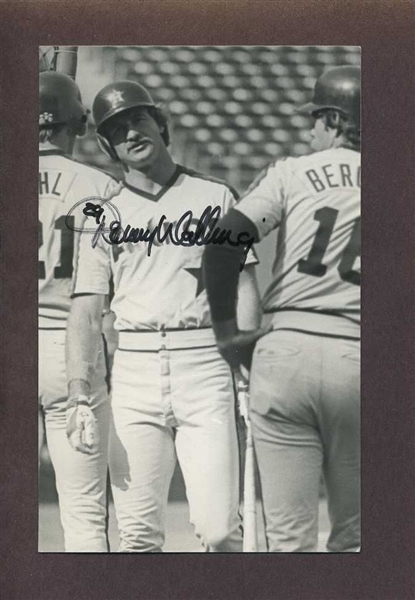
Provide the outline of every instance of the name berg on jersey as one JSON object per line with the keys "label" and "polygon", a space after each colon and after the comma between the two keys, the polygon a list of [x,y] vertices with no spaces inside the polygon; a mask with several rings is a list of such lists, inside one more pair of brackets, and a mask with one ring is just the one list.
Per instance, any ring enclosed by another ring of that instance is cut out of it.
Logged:
{"label": "name berg on jersey", "polygon": [[325,165],[309,169],[305,173],[312,185],[314,189],[317,193],[330,189],[339,188],[350,188],[361,187],[361,169],[360,165],[352,167],[350,164],[345,163],[335,164],[330,163]]}
{"label": "name berg on jersey", "polygon": [[[92,246],[95,247],[100,237],[108,244],[118,245],[128,243],[137,244],[141,242],[147,244],[147,256],[151,256],[153,246],[160,246],[164,244],[171,244],[184,247],[203,246],[210,244],[216,244],[221,245],[227,243],[233,246],[244,245],[245,249],[240,266],[242,270],[249,252],[255,240],[245,232],[239,232],[236,239],[232,239],[232,231],[215,227],[221,216],[221,207],[207,206],[199,219],[193,217],[193,212],[189,210],[183,213],[176,221],[168,222],[166,215],[162,215],[157,223],[153,226],[151,219],[146,227],[133,227],[129,224],[123,227],[120,220],[113,220],[108,229],[102,206],[88,203],[83,210],[84,214],[95,218],[98,226],[92,239]],[[108,206],[112,202],[108,201],[104,206]]]}

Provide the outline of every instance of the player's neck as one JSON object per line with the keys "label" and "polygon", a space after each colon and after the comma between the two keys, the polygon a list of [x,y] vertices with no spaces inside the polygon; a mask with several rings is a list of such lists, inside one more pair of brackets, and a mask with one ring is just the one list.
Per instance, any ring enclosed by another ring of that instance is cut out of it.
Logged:
{"label": "player's neck", "polygon": [[152,194],[157,193],[161,188],[165,186],[172,177],[176,169],[176,165],[170,155],[166,152],[165,156],[145,170],[137,170],[130,167],[126,169],[125,174],[126,183],[134,187]]}
{"label": "player's neck", "polygon": [[75,140],[76,139],[70,136],[63,135],[58,134],[58,135],[53,137],[51,140],[43,142],[39,142],[39,148],[42,150],[53,150],[62,152],[70,156],[73,154]]}
{"label": "player's neck", "polygon": [[347,139],[345,138],[343,134],[342,134],[338,136],[333,140],[332,148],[336,149],[345,147],[347,143]]}

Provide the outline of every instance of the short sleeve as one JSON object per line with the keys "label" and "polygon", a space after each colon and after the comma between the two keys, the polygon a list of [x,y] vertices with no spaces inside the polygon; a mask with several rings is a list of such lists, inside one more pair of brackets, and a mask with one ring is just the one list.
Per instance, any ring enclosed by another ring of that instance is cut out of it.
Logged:
{"label": "short sleeve", "polygon": [[[223,216],[232,208],[236,208],[238,204],[239,196],[238,192],[232,188],[226,188],[224,204]],[[259,260],[256,254],[254,247],[251,247],[246,258],[245,264],[250,265],[255,265],[259,264]]]}
{"label": "short sleeve", "polygon": [[235,208],[251,220],[256,227],[261,240],[280,224],[283,210],[287,176],[286,175],[286,170],[283,166],[285,163],[281,161],[277,161],[260,173],[236,205]]}
{"label": "short sleeve", "polygon": [[111,264],[109,250],[104,245],[101,237],[94,247],[93,245],[94,234],[89,231],[85,231],[80,234],[79,239],[75,276],[73,280],[73,295],[84,294],[108,294],[110,289],[109,283],[111,275]]}
{"label": "short sleeve", "polygon": [[238,195],[237,191],[230,187],[226,186],[225,188],[223,202],[223,209],[222,216],[224,216],[231,208],[235,207],[236,204],[239,198],[239,193]]}

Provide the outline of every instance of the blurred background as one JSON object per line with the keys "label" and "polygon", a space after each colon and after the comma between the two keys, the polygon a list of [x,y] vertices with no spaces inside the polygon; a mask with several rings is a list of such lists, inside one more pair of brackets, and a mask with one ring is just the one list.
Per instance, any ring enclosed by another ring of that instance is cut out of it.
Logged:
{"label": "blurred background", "polygon": [[[77,82],[82,92],[84,104],[91,109],[94,97],[105,84],[126,79],[137,81],[149,89],[156,103],[163,107],[168,117],[172,143],[170,148],[176,162],[225,180],[242,193],[264,167],[277,158],[309,154],[310,118],[296,113],[296,108],[311,99],[316,79],[327,69],[333,66],[361,64],[360,47],[353,46],[80,46],[78,56]],[[62,536],[57,509],[53,474],[45,447],[43,454],[39,482],[40,509],[39,532],[39,551],[62,551]],[[166,551],[201,551],[187,520],[188,515],[181,472],[177,468],[171,488]],[[78,139],[74,157],[122,178],[122,171],[99,150],[95,136],[95,128],[90,116],[88,132],[84,138]],[[257,247],[260,263],[257,269],[260,291],[264,291],[272,266],[276,237],[275,231]],[[320,538],[322,549],[328,530],[327,511],[322,499]],[[116,548],[116,527],[111,506],[110,536]],[[48,56],[50,47],[40,47],[40,55]]]}
{"label": "blurred background", "polygon": [[[97,47],[79,47],[77,79],[86,105],[91,108],[95,96],[105,84],[126,79],[137,81],[149,89],[155,101],[163,107],[168,116],[172,143],[170,148],[176,162],[225,180],[241,194],[265,166],[277,158],[309,154],[310,118],[296,113],[296,108],[311,100],[316,79],[329,67],[361,63],[360,48],[355,46],[113,46]],[[74,155],[81,160],[104,169],[122,178],[122,171],[99,150],[95,136],[95,128],[91,116],[87,136],[80,138]],[[275,231],[257,247],[260,263],[257,270],[260,291],[264,293],[272,266],[276,237]]]}
{"label": "blurred background", "polygon": [[[100,88],[108,83],[125,79],[137,81],[148,88],[156,102],[164,107],[168,115],[172,134],[172,151],[177,161],[217,177],[223,178],[241,192],[249,185],[257,173],[271,161],[283,156],[309,153],[309,118],[295,113],[295,108],[310,99],[316,79],[328,67],[360,63],[360,48],[345,46],[177,46],[109,47],[79,47],[77,80],[83,93],[84,100],[89,107]],[[92,121],[89,133],[78,145],[77,155],[88,163],[114,171],[114,167],[97,148]]]}

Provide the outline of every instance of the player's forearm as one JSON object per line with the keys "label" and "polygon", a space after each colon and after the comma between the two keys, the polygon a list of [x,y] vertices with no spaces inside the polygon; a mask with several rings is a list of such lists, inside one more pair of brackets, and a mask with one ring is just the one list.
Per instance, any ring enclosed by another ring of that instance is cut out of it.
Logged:
{"label": "player's forearm", "polygon": [[66,343],[66,364],[68,384],[68,397],[83,395],[89,396],[91,388],[91,382],[94,375],[99,351],[101,346],[102,318],[102,312],[104,304],[104,296],[83,296],[74,298],[68,320]]}
{"label": "player's forearm", "polygon": [[[211,244],[206,247],[203,260],[204,276],[211,313],[213,325],[227,321],[231,321],[237,317],[237,293],[241,261],[245,254],[246,248],[242,245],[232,245],[225,243],[220,245]],[[232,239],[236,240],[241,233],[255,241],[258,235],[255,225],[239,211],[232,209],[219,222],[218,227],[232,232]]]}

